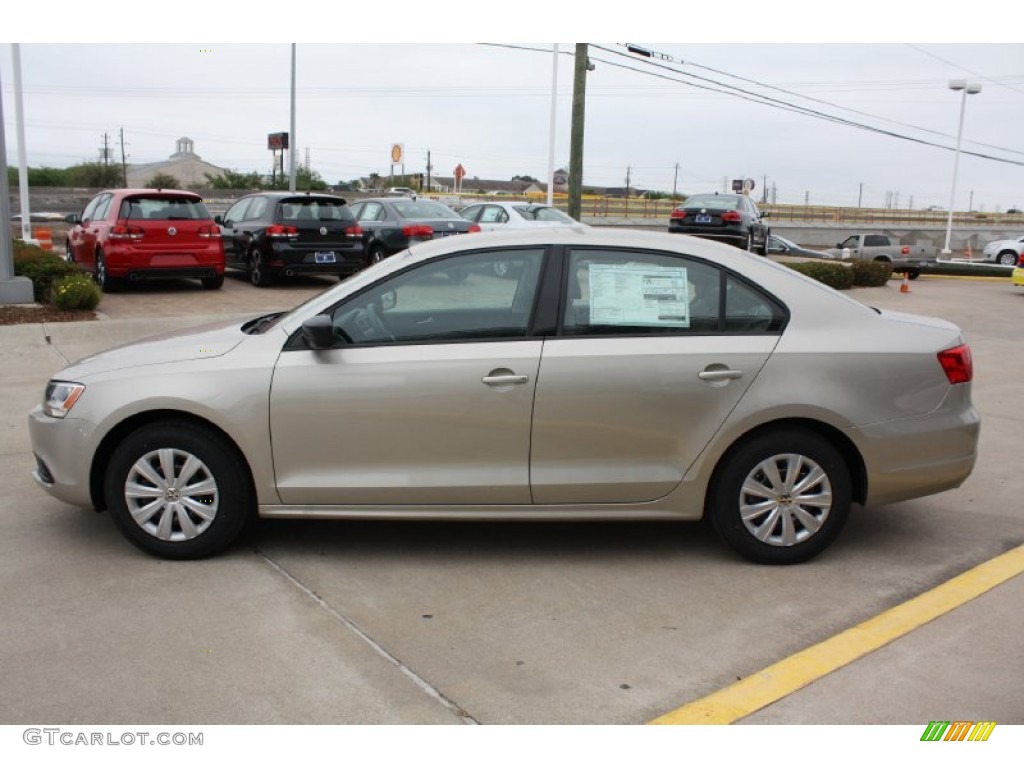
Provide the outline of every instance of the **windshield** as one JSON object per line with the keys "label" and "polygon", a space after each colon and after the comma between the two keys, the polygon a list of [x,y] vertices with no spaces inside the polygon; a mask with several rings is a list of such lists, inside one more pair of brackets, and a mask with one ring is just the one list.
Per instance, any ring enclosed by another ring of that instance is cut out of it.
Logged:
{"label": "windshield", "polygon": [[211,216],[201,199],[181,196],[164,195],[154,194],[127,198],[122,202],[120,214],[121,219],[148,220],[210,220]]}
{"label": "windshield", "polygon": [[294,199],[286,199],[281,202],[282,220],[286,222],[291,221],[355,221],[354,217],[344,201],[320,198],[303,197]]}
{"label": "windshield", "polygon": [[512,208],[524,218],[529,220],[555,222],[562,223],[576,223],[575,220],[556,208],[551,207],[531,206],[515,206]]}
{"label": "windshield", "polygon": [[431,201],[418,201],[410,200],[393,202],[392,205],[401,217],[407,219],[462,219],[459,215],[445,205]]}
{"label": "windshield", "polygon": [[696,195],[687,199],[680,207],[691,208],[709,208],[725,210],[734,210],[738,209],[739,201],[737,197],[729,195]]}

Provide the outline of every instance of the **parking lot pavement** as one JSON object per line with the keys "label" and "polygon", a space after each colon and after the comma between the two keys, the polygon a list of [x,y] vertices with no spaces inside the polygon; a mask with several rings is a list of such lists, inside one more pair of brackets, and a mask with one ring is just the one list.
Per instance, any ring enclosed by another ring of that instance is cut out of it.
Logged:
{"label": "parking lot pavement", "polygon": [[[984,416],[976,473],[958,490],[911,502],[855,511],[843,536],[824,556],[802,566],[775,568],[739,561],[703,524],[503,524],[265,521],[227,555],[205,562],[163,562],[138,553],[117,534],[106,515],[68,507],[35,489],[24,418],[48,377],[69,359],[139,336],[213,316],[285,308],[327,285],[257,289],[231,278],[220,292],[155,287],[104,298],[106,320],[96,323],[0,328],[0,395],[7,405],[0,426],[4,458],[0,472],[0,655],[5,665],[0,723],[88,723],[643,723],[730,684],[914,597],[1024,542],[1016,467],[1022,428],[1018,383],[1024,375],[1016,319],[1024,307],[1024,292],[998,282],[940,280],[923,277],[904,295],[897,284],[850,293],[868,304],[946,317],[963,326],[975,358],[974,400]],[[1024,576],[1019,577],[744,720],[753,723],[922,723],[938,718],[1024,723],[1024,701],[1016,694],[1024,663],[1019,652]]]}

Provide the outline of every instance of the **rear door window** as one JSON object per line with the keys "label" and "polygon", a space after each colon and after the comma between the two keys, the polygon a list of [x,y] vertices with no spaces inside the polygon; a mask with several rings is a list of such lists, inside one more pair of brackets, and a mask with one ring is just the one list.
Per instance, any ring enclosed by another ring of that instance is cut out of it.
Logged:
{"label": "rear door window", "polygon": [[347,204],[339,200],[322,199],[304,197],[304,198],[282,200],[282,222],[326,222],[355,221],[354,217]]}

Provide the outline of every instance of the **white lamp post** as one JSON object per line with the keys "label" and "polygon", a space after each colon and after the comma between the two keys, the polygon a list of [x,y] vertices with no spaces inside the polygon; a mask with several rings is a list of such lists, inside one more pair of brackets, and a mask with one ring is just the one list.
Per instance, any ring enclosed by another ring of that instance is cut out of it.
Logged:
{"label": "white lamp post", "polygon": [[952,90],[962,92],[958,131],[957,138],[950,203],[948,210],[945,243],[942,254],[947,256],[951,254],[950,245],[953,213],[955,201],[956,186],[966,103],[966,95],[980,93],[982,89],[981,84],[969,83],[965,80],[950,80],[948,86]]}

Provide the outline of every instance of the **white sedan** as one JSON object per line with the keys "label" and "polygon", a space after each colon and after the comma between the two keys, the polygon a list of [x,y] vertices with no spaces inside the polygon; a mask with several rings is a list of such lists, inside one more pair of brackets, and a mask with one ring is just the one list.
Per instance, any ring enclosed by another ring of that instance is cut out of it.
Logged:
{"label": "white sedan", "polygon": [[469,206],[459,211],[460,215],[478,224],[484,230],[530,229],[575,226],[580,227],[585,226],[555,207],[525,202],[488,202]]}
{"label": "white sedan", "polygon": [[1024,236],[1013,239],[1009,239],[994,241],[987,244],[984,249],[984,261],[991,262],[1008,266],[1013,266],[1017,264],[1021,256],[1024,256]]}

